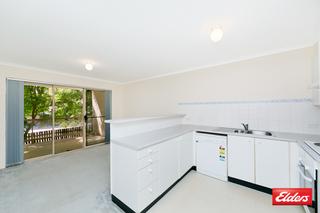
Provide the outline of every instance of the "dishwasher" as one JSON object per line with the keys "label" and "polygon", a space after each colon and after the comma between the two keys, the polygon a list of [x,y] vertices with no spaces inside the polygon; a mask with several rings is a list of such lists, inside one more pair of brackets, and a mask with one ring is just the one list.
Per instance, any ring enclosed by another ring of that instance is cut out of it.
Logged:
{"label": "dishwasher", "polygon": [[198,172],[208,176],[216,178],[220,180],[227,181],[227,135],[209,132],[197,131],[195,135],[196,149],[196,164]]}

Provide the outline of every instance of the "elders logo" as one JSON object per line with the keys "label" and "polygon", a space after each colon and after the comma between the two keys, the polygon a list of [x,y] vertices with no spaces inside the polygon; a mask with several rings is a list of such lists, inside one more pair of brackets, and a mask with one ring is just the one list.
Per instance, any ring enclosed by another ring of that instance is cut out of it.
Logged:
{"label": "elders logo", "polygon": [[273,188],[272,191],[272,204],[275,205],[312,205],[312,188]]}

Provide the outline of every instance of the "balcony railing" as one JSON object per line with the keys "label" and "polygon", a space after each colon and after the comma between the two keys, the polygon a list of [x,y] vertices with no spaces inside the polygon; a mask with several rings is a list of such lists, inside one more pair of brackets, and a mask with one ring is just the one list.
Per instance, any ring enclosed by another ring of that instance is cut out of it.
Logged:
{"label": "balcony railing", "polygon": [[[74,138],[81,137],[83,132],[83,128],[82,126],[79,126],[75,127],[71,127],[55,129],[54,131],[55,133],[54,134],[55,142],[59,142],[64,140],[65,139],[70,139]],[[48,142],[52,142],[53,136],[53,131],[52,129],[50,130],[36,130],[38,131],[28,133],[25,140],[25,144],[34,144]]]}

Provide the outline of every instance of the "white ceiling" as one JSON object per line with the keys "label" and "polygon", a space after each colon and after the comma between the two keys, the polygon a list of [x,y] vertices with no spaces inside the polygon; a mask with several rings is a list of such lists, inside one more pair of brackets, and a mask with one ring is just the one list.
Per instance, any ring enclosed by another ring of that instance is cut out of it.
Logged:
{"label": "white ceiling", "polygon": [[[120,82],[125,82],[194,69],[287,50],[312,45],[320,37],[318,33],[320,22],[320,5],[319,0],[160,0],[32,0],[25,1],[16,0],[0,0],[0,62],[32,67]],[[222,41],[214,44],[209,37],[210,29],[218,24],[224,29],[224,36]],[[85,71],[82,65],[87,62],[92,62],[96,64],[94,71],[90,72]]]}

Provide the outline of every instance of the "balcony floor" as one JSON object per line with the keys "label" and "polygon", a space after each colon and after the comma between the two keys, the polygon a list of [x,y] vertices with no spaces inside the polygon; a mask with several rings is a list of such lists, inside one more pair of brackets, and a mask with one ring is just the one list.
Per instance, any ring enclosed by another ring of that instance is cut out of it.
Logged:
{"label": "balcony floor", "polygon": [[[27,159],[43,156],[52,154],[52,142],[44,142],[42,143],[28,144],[24,146],[24,158]],[[78,138],[60,140],[55,142],[55,153],[60,153],[69,151],[83,148],[84,146],[82,137],[78,137]],[[105,140],[105,138],[101,136],[90,136],[88,139],[88,144],[86,145],[94,145],[99,143],[103,143]]]}

